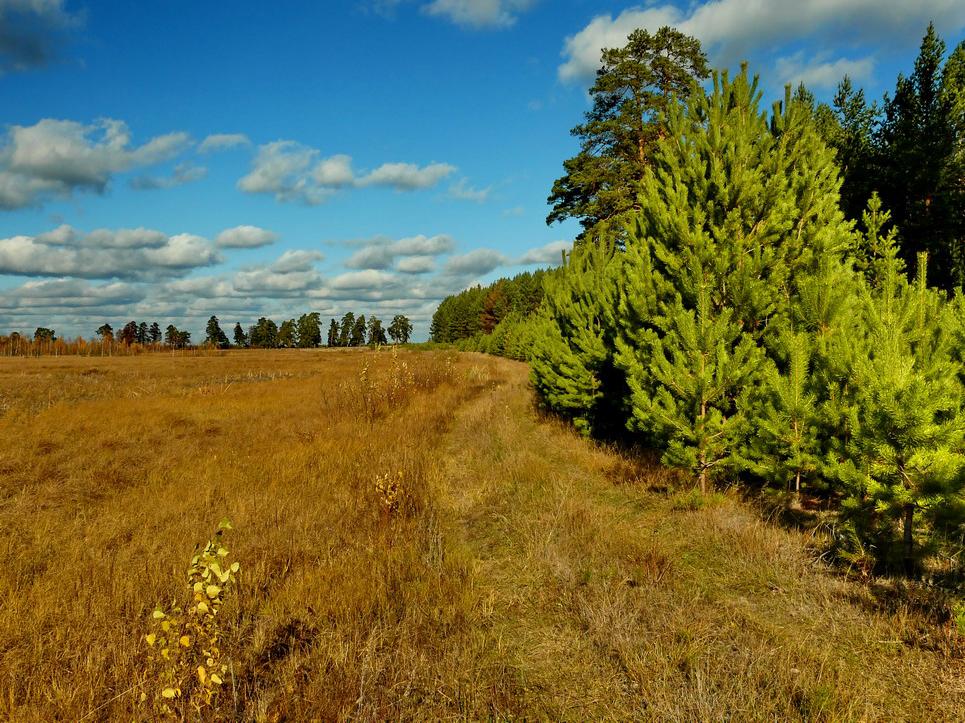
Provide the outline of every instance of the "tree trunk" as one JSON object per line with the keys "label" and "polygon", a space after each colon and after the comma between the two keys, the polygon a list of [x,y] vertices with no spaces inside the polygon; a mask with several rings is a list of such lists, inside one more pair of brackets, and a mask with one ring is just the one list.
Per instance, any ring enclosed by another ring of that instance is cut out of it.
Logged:
{"label": "tree trunk", "polygon": [[913,541],[913,525],[914,505],[908,504],[904,506],[903,517],[904,558],[905,575],[911,576],[914,572]]}

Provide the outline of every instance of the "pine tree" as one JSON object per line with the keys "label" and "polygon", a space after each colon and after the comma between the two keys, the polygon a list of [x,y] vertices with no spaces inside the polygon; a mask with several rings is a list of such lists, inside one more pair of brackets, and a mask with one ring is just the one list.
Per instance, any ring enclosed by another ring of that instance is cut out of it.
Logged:
{"label": "pine tree", "polygon": [[408,342],[412,332],[412,323],[407,317],[401,314],[396,314],[388,328],[389,335],[395,343],[400,343],[404,344]]}
{"label": "pine tree", "polygon": [[113,342],[114,338],[114,334],[113,327],[109,323],[105,323],[96,330],[96,334],[101,337],[101,340],[105,342]]}
{"label": "pine tree", "polygon": [[298,346],[298,330],[294,319],[290,319],[282,322],[279,328],[277,337],[278,345],[283,348],[293,348]]}
{"label": "pine tree", "polygon": [[[831,108],[826,108],[832,122],[826,124],[822,134],[829,146],[834,149],[843,180],[841,191],[841,205],[848,219],[859,220],[878,179],[876,171],[877,153],[875,138],[881,118],[881,110],[876,103],[868,104],[863,89],[855,89],[847,74],[838,86]],[[815,112],[821,114],[822,108]]]}
{"label": "pine tree", "polygon": [[149,340],[151,344],[160,344],[162,340],[162,334],[161,329],[159,324],[155,321],[150,325],[149,334]]}
{"label": "pine tree", "polygon": [[368,343],[373,346],[382,345],[387,344],[387,338],[381,320],[373,315],[369,318],[367,327],[368,331]]}
{"label": "pine tree", "polygon": [[564,175],[554,183],[548,202],[554,206],[547,219],[547,224],[576,217],[584,228],[579,238],[622,240],[624,226],[632,217],[636,203],[637,185],[648,163],[653,144],[665,133],[662,119],[672,105],[686,99],[697,87],[694,82],[708,77],[706,58],[697,40],[669,27],[662,27],[654,33],[639,28],[630,34],[624,47],[602,50],[601,66],[590,92],[594,107],[586,113],[585,122],[572,130],[572,134],[581,140],[579,155],[564,162]]}
{"label": "pine tree", "polygon": [[628,374],[632,428],[647,441],[667,449],[666,460],[692,469],[703,484],[728,461],[744,457],[739,431],[754,423],[741,417],[756,405],[737,403],[755,396],[769,369],[764,352],[777,356],[782,333],[792,327],[797,302],[815,276],[840,266],[853,237],[838,205],[838,173],[831,152],[820,138],[807,99],[794,99],[789,88],[769,119],[759,110],[760,94],[744,68],[737,77],[715,76],[712,94],[693,94],[686,108],[672,108],[667,119],[667,137],[658,143],[650,169],[643,179],[638,222],[627,243],[621,272],[616,363]]}
{"label": "pine tree", "polygon": [[333,317],[330,322],[327,339],[327,345],[329,348],[339,346],[339,324]]}
{"label": "pine tree", "polygon": [[220,348],[224,348],[230,345],[227,337],[221,328],[220,323],[217,317],[213,315],[209,319],[206,326],[206,334],[205,343]]}
{"label": "pine tree", "polygon": [[300,316],[297,323],[297,328],[298,346],[304,348],[313,348],[321,345],[321,327],[320,314],[316,312],[311,312]]}
{"label": "pine tree", "polygon": [[745,397],[741,402],[761,405],[745,415],[754,427],[749,433],[750,441],[748,446],[738,451],[742,458],[742,465],[763,479],[783,485],[799,494],[803,480],[821,469],[821,451],[817,430],[820,410],[811,372],[811,338],[805,333],[784,332],[779,343],[783,350],[782,369],[771,364],[764,375],[764,384],[759,401]]}
{"label": "pine tree", "polygon": [[355,316],[353,312],[347,312],[343,317],[341,321],[338,345],[342,347],[346,347],[350,345],[350,342],[352,331],[355,325]]}
{"label": "pine tree", "polygon": [[249,339],[239,321],[235,326],[233,332],[234,344],[239,348],[246,348],[249,344]]}
{"label": "pine tree", "polygon": [[349,345],[354,347],[366,345],[366,329],[367,327],[365,315],[359,315],[355,320],[351,327],[349,342]]}
{"label": "pine tree", "polygon": [[709,287],[698,288],[697,309],[687,309],[678,301],[663,321],[663,336],[652,335],[649,353],[650,360],[646,384],[641,384],[639,375],[630,374],[633,421],[639,429],[657,433],[667,446],[662,460],[669,465],[688,469],[693,472],[703,493],[718,467],[730,461],[743,421],[736,406],[737,395],[745,392],[760,370],[762,354],[751,336],[743,333],[730,308],[715,312],[711,306]]}
{"label": "pine tree", "polygon": [[925,285],[925,257],[919,259],[916,284],[907,284],[894,263],[887,269],[880,288],[866,294],[864,319],[868,329],[870,354],[856,365],[854,372],[859,382],[862,423],[852,444],[851,452],[857,462],[849,503],[851,511],[872,512],[878,519],[878,532],[889,538],[891,525],[900,526],[902,559],[907,573],[912,571],[915,564],[916,514],[933,522],[953,507],[961,506],[965,465],[962,446],[965,423],[961,413],[962,388],[956,377],[959,368],[951,353],[953,323],[940,296]]}
{"label": "pine tree", "polygon": [[537,392],[544,406],[573,420],[576,427],[585,433],[611,436],[623,431],[625,418],[621,408],[626,394],[622,373],[615,367],[613,359],[618,260],[615,244],[584,244],[574,250],[558,274],[545,280],[544,312],[540,317],[531,351],[532,378]]}
{"label": "pine tree", "polygon": [[912,270],[918,253],[927,252],[931,261],[933,283],[944,289],[960,286],[965,276],[957,246],[959,241],[956,231],[965,207],[956,205],[953,190],[955,173],[949,171],[955,157],[955,128],[951,95],[943,90],[943,61],[946,45],[937,34],[933,25],[929,25],[910,77],[899,76],[893,97],[885,101],[885,118],[880,135],[881,157],[880,190],[885,206],[892,212],[901,237],[902,256],[907,266]]}
{"label": "pine tree", "polygon": [[149,328],[147,322],[141,322],[138,326],[136,336],[137,343],[144,345],[149,344]]}

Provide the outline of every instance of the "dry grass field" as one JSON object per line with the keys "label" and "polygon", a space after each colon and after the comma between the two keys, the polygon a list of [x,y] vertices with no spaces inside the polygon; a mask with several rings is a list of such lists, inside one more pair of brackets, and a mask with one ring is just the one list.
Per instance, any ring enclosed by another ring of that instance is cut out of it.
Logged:
{"label": "dry grass field", "polygon": [[[700,497],[676,488],[669,473],[599,448],[535,411],[524,365],[489,357],[431,352],[288,351],[106,358],[0,359],[0,720],[155,720],[160,670],[146,639],[156,605],[191,599],[184,575],[196,545],[209,539],[224,516],[234,524],[224,543],[241,570],[218,618],[230,673],[211,706],[186,718],[271,721],[365,719],[965,720],[965,668],[958,633],[882,586],[853,581],[817,563],[803,535],[767,523],[728,493]],[[399,485],[380,492],[379,479]]]}

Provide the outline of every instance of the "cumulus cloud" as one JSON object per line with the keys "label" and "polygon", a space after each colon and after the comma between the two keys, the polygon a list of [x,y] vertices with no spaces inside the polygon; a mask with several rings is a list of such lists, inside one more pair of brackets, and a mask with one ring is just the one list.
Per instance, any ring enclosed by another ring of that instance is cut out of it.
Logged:
{"label": "cumulus cloud", "polygon": [[435,270],[435,262],[432,257],[418,256],[400,258],[396,264],[396,270],[402,273],[409,274],[424,274],[429,273]]}
{"label": "cumulus cloud", "polygon": [[66,225],[37,237],[17,236],[0,239],[0,273],[27,276],[65,276],[90,279],[154,279],[181,275],[192,269],[213,265],[223,260],[208,240],[201,237],[184,233],[170,236],[148,229],[101,229],[85,234]]}
{"label": "cumulus cloud", "polygon": [[0,75],[13,71],[21,71],[45,65],[55,58],[65,31],[79,24],[79,18],[67,12],[64,6],[64,0],[0,0]]}
{"label": "cumulus cloud", "polygon": [[803,52],[799,52],[794,55],[778,59],[776,65],[777,78],[782,82],[796,85],[803,83],[810,88],[834,88],[846,74],[854,81],[859,83],[869,79],[872,75],[875,63],[873,58],[869,57],[854,59],[825,60],[823,56],[807,58]]}
{"label": "cumulus cloud", "polygon": [[411,191],[433,187],[441,180],[455,171],[455,166],[443,163],[431,163],[423,167],[408,163],[385,163],[356,181],[360,187],[371,186],[381,186],[390,187],[399,191]]}
{"label": "cumulus cloud", "polygon": [[129,186],[136,190],[152,190],[172,188],[203,179],[207,176],[207,167],[198,166],[188,163],[182,163],[175,166],[173,174],[169,176],[139,176],[131,179]]}
{"label": "cumulus cloud", "polygon": [[351,156],[340,154],[321,159],[319,150],[288,140],[282,140],[260,146],[249,173],[237,182],[238,188],[248,193],[273,195],[279,201],[295,201],[317,206],[338,190],[347,188],[386,187],[401,191],[412,191],[431,187],[456,170],[454,166],[442,163],[431,163],[425,166],[408,163],[386,163],[369,172],[360,175],[353,169]]}
{"label": "cumulus cloud", "polygon": [[506,28],[515,24],[519,13],[526,11],[534,4],[534,0],[433,0],[421,8],[426,15],[441,17],[461,26],[477,29],[490,28]]}
{"label": "cumulus cloud", "polygon": [[490,249],[480,248],[464,254],[450,257],[445,264],[445,271],[450,274],[457,275],[480,275],[488,273],[507,263],[506,257],[497,251]]}
{"label": "cumulus cloud", "polygon": [[233,283],[235,291],[247,294],[257,294],[271,296],[286,296],[320,287],[324,281],[313,265],[325,257],[320,252],[308,250],[287,250],[274,262],[266,268],[247,269],[239,272],[234,276]]}
{"label": "cumulus cloud", "polygon": [[277,273],[291,273],[308,271],[312,269],[315,263],[324,259],[324,255],[318,251],[302,250],[287,250],[271,265],[270,269]]}
{"label": "cumulus cloud", "polygon": [[278,235],[272,231],[252,225],[242,225],[227,229],[219,233],[215,240],[218,247],[223,248],[251,249],[270,245],[278,239]]}
{"label": "cumulus cloud", "polygon": [[419,235],[396,240],[386,239],[378,239],[370,242],[354,253],[345,263],[346,267],[356,269],[368,269],[383,270],[392,266],[398,257],[429,257],[450,252],[454,247],[454,240],[449,236],[445,234],[432,236]]}
{"label": "cumulus cloud", "polygon": [[31,126],[11,126],[0,145],[0,209],[14,209],[34,205],[51,196],[68,196],[77,189],[102,193],[115,173],[156,164],[176,156],[188,147],[190,140],[186,133],[174,133],[158,136],[139,146],[132,146],[130,130],[124,122],[112,119],[103,119],[87,125],[67,120],[44,119]]}
{"label": "cumulus cloud", "polygon": [[250,145],[250,139],[244,134],[236,133],[234,134],[212,134],[207,136],[199,145],[198,149],[200,153],[209,153],[234,148],[240,146],[245,146]]}
{"label": "cumulus cloud", "polygon": [[127,305],[139,302],[146,296],[143,286],[121,282],[93,285],[86,281],[75,279],[49,279],[47,280],[30,280],[17,287],[0,291],[0,311],[10,311],[32,309],[45,309],[51,311],[64,309],[68,310],[89,307],[98,307],[106,305]]}
{"label": "cumulus cloud", "polygon": [[559,264],[562,260],[562,253],[570,251],[573,245],[572,242],[560,240],[548,243],[540,247],[531,249],[525,252],[520,258],[518,263],[522,265],[539,264]]}
{"label": "cumulus cloud", "polygon": [[740,0],[711,0],[692,4],[685,10],[668,3],[628,8],[618,15],[604,14],[594,17],[587,26],[564,41],[563,60],[557,71],[562,81],[584,81],[592,78],[599,66],[602,48],[623,46],[630,32],[637,28],[655,30],[664,25],[670,25],[699,39],[717,63],[731,64],[753,50],[768,49],[785,42],[819,36],[824,44],[862,40],[890,41],[905,44],[917,42],[925,25],[931,20],[950,33],[965,27],[965,3],[948,0],[840,0],[836,2],[803,2],[799,0],[772,0],[750,3]]}
{"label": "cumulus cloud", "polygon": [[481,203],[485,202],[488,198],[492,188],[491,186],[481,189],[477,189],[471,186],[466,178],[462,178],[448,188],[448,195],[453,198]]}
{"label": "cumulus cloud", "polygon": [[332,289],[347,290],[363,290],[375,288],[391,283],[396,279],[393,275],[383,271],[371,269],[349,272],[338,275],[332,280],[330,285]]}

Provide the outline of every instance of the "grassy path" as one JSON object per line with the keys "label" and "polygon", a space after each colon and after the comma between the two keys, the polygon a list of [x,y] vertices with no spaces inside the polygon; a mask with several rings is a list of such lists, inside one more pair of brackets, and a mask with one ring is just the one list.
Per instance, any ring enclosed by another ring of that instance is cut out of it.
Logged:
{"label": "grassy path", "polygon": [[[190,595],[183,572],[194,548],[224,515],[232,519],[231,554],[241,565],[240,584],[219,620],[233,665],[232,694],[217,698],[215,719],[254,721],[351,720],[965,720],[965,681],[960,640],[906,604],[888,603],[874,588],[846,580],[814,562],[801,534],[763,523],[758,513],[726,493],[701,498],[674,486],[668,471],[603,450],[534,411],[526,366],[492,357],[448,353],[284,350],[191,357],[13,360],[0,363],[0,396],[10,407],[0,419],[0,720],[150,720],[152,702],[138,703],[142,691],[157,697],[164,665],[150,662],[144,635],[156,603]],[[388,505],[380,483],[399,482],[399,495]],[[181,666],[175,673],[188,691],[194,668]]]}
{"label": "grassy path", "polygon": [[447,463],[443,476],[447,513],[453,517],[453,542],[472,563],[470,580],[478,607],[473,634],[483,639],[493,664],[474,681],[459,708],[471,716],[687,720],[748,719],[961,720],[965,715],[965,688],[961,658],[908,610],[885,611],[867,589],[832,575],[811,560],[800,536],[766,525],[736,500],[722,495],[705,500],[665,491],[666,472],[636,465],[594,447],[557,423],[536,418],[522,365],[499,363],[500,382],[458,410],[443,448]]}

